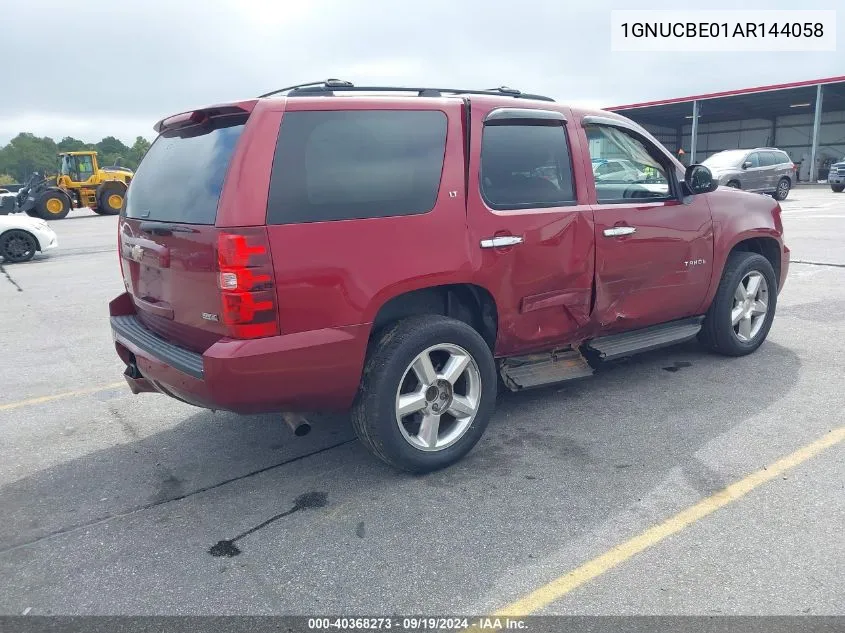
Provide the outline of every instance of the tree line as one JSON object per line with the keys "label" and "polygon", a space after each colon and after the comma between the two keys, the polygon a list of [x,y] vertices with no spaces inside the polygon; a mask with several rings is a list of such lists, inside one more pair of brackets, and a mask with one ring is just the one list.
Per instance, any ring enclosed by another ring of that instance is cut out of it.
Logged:
{"label": "tree line", "polygon": [[112,136],[107,136],[97,143],[92,144],[67,136],[57,143],[51,137],[38,137],[31,133],[20,133],[6,145],[0,149],[0,185],[25,182],[33,172],[55,174],[58,170],[58,162],[57,153],[71,151],[94,150],[98,152],[97,160],[100,166],[120,165],[135,170],[151,143],[143,137],[138,136],[132,146],[127,146],[120,140]]}

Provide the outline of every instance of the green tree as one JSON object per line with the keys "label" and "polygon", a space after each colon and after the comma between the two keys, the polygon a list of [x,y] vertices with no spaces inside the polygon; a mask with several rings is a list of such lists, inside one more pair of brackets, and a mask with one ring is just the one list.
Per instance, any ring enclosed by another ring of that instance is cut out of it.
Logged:
{"label": "green tree", "polygon": [[151,143],[145,138],[139,135],[130,149],[129,157],[129,161],[132,168],[135,169],[151,146]]}
{"label": "green tree", "polygon": [[0,174],[0,186],[7,185],[16,184],[17,181],[12,175],[3,173],[4,174]]}
{"label": "green tree", "polygon": [[57,149],[62,152],[80,151],[92,149],[91,145],[72,137],[67,136],[57,143]]}
{"label": "green tree", "polygon": [[38,137],[30,133],[20,133],[0,150],[0,173],[7,173],[15,177],[18,182],[23,182],[35,171],[42,173],[55,173],[57,164],[57,145],[50,137]]}
{"label": "green tree", "polygon": [[97,143],[94,148],[98,153],[98,161],[100,166],[122,165],[126,165],[126,160],[130,153],[130,149],[120,140],[112,136],[107,136]]}

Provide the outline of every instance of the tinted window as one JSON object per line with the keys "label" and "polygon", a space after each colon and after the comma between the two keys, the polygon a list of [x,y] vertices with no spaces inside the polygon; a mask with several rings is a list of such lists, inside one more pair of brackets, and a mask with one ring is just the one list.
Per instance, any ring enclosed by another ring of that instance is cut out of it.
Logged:
{"label": "tinted window", "polygon": [[769,166],[773,166],[778,163],[778,158],[774,152],[759,152],[760,156],[760,166],[764,167]]}
{"label": "tinted window", "polygon": [[445,114],[439,111],[310,111],[286,113],[283,118],[273,166],[268,207],[268,224],[298,223],[420,214],[430,211],[436,202],[444,158],[447,121]]}
{"label": "tinted window", "polygon": [[143,159],[127,192],[125,217],[194,224],[214,224],[225,174],[236,144],[245,124],[245,117],[221,117],[203,125],[165,133],[159,136]]}
{"label": "tinted window", "polygon": [[571,204],[575,201],[572,170],[565,128],[560,125],[488,125],[483,130],[481,158],[481,191],[486,202],[494,209],[510,209],[557,206]]}
{"label": "tinted window", "polygon": [[597,201],[602,202],[616,202],[634,199],[666,199],[670,193],[670,186],[666,168],[659,156],[658,150],[628,131],[611,126],[599,125],[585,126],[589,142],[589,148],[596,187]]}
{"label": "tinted window", "polygon": [[771,152],[765,152],[766,156],[766,165],[780,165],[788,163],[792,163],[789,158],[784,152],[775,151]]}
{"label": "tinted window", "polygon": [[747,157],[746,162],[750,162],[750,168],[755,168],[761,166],[760,159],[760,152],[754,152]]}

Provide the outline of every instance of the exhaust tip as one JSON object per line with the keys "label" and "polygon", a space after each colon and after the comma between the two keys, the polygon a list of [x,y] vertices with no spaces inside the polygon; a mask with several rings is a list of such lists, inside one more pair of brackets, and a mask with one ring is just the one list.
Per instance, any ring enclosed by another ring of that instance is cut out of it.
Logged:
{"label": "exhaust tip", "polygon": [[300,415],[289,413],[283,413],[282,415],[283,419],[296,437],[302,437],[310,433],[311,429],[311,425],[305,418]]}

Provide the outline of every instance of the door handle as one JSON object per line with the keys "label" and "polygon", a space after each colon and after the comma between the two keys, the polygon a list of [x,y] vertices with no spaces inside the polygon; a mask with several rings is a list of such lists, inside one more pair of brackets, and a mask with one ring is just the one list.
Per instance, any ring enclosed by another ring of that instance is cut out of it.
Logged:
{"label": "door handle", "polygon": [[481,248],[499,248],[517,245],[524,242],[524,238],[519,236],[500,236],[481,240],[480,244]]}
{"label": "door handle", "polygon": [[604,229],[603,234],[608,237],[615,237],[628,235],[632,234],[636,232],[636,228],[628,226],[619,226],[615,227]]}

